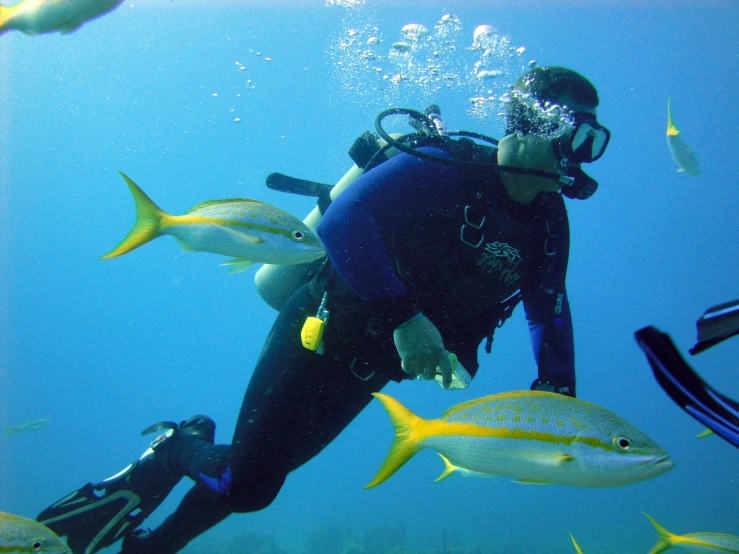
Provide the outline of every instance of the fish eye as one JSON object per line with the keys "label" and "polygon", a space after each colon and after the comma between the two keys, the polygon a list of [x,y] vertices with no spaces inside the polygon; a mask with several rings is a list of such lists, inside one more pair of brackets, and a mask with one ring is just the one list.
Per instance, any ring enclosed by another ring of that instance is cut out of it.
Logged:
{"label": "fish eye", "polygon": [[43,545],[43,543],[41,541],[37,540],[32,544],[32,548],[35,550],[40,550]]}
{"label": "fish eye", "polygon": [[615,447],[619,450],[624,451],[629,450],[631,446],[631,441],[625,437],[621,436],[613,438],[613,443]]}
{"label": "fish eye", "polygon": [[300,241],[304,240],[305,236],[305,233],[299,230],[295,230],[292,232],[292,236],[295,240]]}

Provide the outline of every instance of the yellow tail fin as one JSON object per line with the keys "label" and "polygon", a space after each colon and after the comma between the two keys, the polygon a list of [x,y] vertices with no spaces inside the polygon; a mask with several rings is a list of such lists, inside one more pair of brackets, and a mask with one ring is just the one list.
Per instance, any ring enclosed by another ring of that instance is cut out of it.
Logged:
{"label": "yellow tail fin", "polygon": [[390,396],[380,393],[373,393],[387,411],[396,434],[387,456],[371,482],[363,488],[368,489],[376,486],[388,479],[421,449],[419,442],[423,436],[422,429],[426,421],[409,410],[399,402]]}
{"label": "yellow tail fin", "polygon": [[649,520],[655,528],[658,534],[658,540],[657,542],[650,551],[649,554],[658,554],[667,550],[673,546],[673,534],[663,527],[649,515],[643,512],[643,513]]}
{"label": "yellow tail fin", "polygon": [[122,242],[112,251],[99,258],[105,260],[120,256],[156,238],[161,235],[162,220],[169,216],[153,202],[136,183],[123,173],[119,171],[132,193],[136,207],[136,221],[132,229]]}
{"label": "yellow tail fin", "polygon": [[9,24],[12,17],[13,10],[12,6],[11,8],[0,5],[0,35],[9,30],[10,30]]}
{"label": "yellow tail fin", "polygon": [[584,553],[575,539],[571,532],[569,534],[570,536],[577,553],[578,554],[584,554]]}
{"label": "yellow tail fin", "polygon": [[667,117],[668,121],[667,130],[667,136],[677,136],[680,132],[674,124],[671,112],[671,98],[672,97],[668,96]]}

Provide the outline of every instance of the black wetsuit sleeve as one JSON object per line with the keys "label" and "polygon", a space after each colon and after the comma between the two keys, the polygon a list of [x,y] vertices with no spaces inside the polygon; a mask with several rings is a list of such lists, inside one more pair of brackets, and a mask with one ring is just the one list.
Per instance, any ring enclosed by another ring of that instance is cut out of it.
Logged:
{"label": "black wetsuit sleeve", "polygon": [[[392,240],[393,229],[400,224],[407,225],[427,217],[449,203],[453,198],[457,174],[455,167],[424,160],[407,154],[400,154],[362,175],[335,199],[326,211],[317,229],[329,257],[343,281],[364,301],[378,306],[396,326],[406,321],[418,313],[405,285],[396,271],[387,246]],[[439,156],[449,157],[448,153],[440,148],[425,147],[420,150]]]}
{"label": "black wetsuit sleeve", "polygon": [[543,382],[553,387],[555,391],[572,396],[576,395],[573,324],[566,289],[565,282],[569,252],[569,227],[563,201],[560,210],[556,210],[542,230],[541,247],[535,263],[522,288],[524,306],[529,327],[534,355],[539,368],[539,379],[534,382],[534,387]]}

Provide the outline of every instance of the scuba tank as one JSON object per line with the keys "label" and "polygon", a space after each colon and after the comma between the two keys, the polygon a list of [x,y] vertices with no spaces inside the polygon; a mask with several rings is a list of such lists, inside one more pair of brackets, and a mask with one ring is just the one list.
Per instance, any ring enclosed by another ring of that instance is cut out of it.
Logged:
{"label": "scuba tank", "polygon": [[[348,153],[355,163],[334,186],[295,178],[279,173],[273,173],[267,177],[267,186],[275,190],[319,198],[317,205],[302,221],[314,232],[330,202],[365,172],[403,151],[419,157],[419,153],[413,149],[419,146],[452,142],[448,138],[452,135],[476,138],[497,146],[497,140],[482,135],[460,131],[447,133],[438,105],[430,105],[424,113],[404,108],[391,108],[380,113],[375,120],[376,134],[368,131],[356,139]],[[290,265],[263,265],[255,274],[255,285],[260,296],[272,308],[280,310],[287,299],[300,287],[310,281],[324,263],[324,258],[309,263]],[[387,133],[382,126],[383,119],[395,115],[406,115],[415,131],[407,134]],[[437,157],[427,155],[422,157],[437,159]]]}
{"label": "scuba tank", "polygon": [[[377,134],[367,131],[357,139],[349,150],[349,155],[355,163],[334,186],[295,178],[278,173],[270,174],[267,179],[267,186],[272,189],[295,194],[317,197],[319,202],[303,221],[311,230],[315,231],[325,210],[334,198],[354,182],[359,176],[401,152],[434,162],[473,168],[494,166],[496,171],[532,175],[556,180],[564,183],[562,175],[536,170],[498,165],[494,154],[497,150],[498,140],[479,133],[468,131],[448,131],[442,119],[439,107],[433,103],[422,112],[407,108],[391,108],[383,111],[375,118],[375,127]],[[255,274],[255,284],[258,292],[264,301],[278,311],[285,302],[298,288],[312,279],[324,263],[324,258],[308,263],[292,265],[263,265]],[[383,126],[383,122],[388,116],[407,115],[409,124],[416,130],[408,134],[388,133]],[[452,153],[452,158],[445,158],[417,150],[420,146],[443,146]],[[480,144],[474,141],[480,141],[487,144]]]}
{"label": "scuba tank", "polygon": [[[318,197],[318,205],[302,220],[314,233],[321,220],[324,212],[332,200],[363,174],[373,156],[378,152],[383,152],[384,161],[400,152],[396,148],[387,148],[389,143],[367,131],[356,140],[349,153],[355,163],[336,184],[330,185],[297,179],[276,172],[267,177],[267,187],[296,194]],[[288,265],[278,265],[264,264],[255,274],[255,284],[259,295],[271,307],[279,311],[287,299],[299,288],[313,278],[325,261],[323,258],[308,263]],[[399,133],[394,137],[401,137]]]}

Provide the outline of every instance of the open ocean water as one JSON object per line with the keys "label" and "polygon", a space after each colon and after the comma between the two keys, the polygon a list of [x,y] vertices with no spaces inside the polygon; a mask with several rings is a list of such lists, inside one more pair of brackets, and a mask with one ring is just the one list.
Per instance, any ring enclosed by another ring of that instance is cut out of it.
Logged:
{"label": "open ocean water", "polygon": [[[216,255],[182,253],[172,238],[162,238],[112,262],[97,259],[123,239],[134,219],[133,200],[116,170],[127,172],[163,209],[177,214],[206,199],[244,197],[266,201],[303,218],[315,204],[309,199],[267,190],[264,178],[273,171],[324,182],[336,182],[352,164],[346,150],[385,107],[440,105],[448,126],[502,136],[499,98],[528,64],[568,66],[586,75],[600,90],[599,120],[614,134],[607,154],[587,169],[601,184],[596,196],[586,202],[568,200],[572,241],[567,287],[574,316],[579,397],[610,408],[638,426],[672,454],[677,467],[662,477],[621,488],[583,489],[457,478],[431,484],[442,468],[437,455],[424,450],[382,487],[362,490],[385,456],[393,434],[384,410],[375,402],[323,453],[291,475],[275,503],[259,513],[234,515],[183,551],[192,554],[288,552],[292,554],[407,552],[452,552],[565,554],[574,551],[567,533],[571,530],[586,553],[645,554],[657,538],[642,510],[676,533],[706,531],[739,534],[739,451],[718,437],[693,438],[703,428],[673,404],[657,384],[633,338],[633,331],[649,323],[669,332],[683,351],[694,343],[695,319],[709,306],[739,297],[739,3],[727,1],[460,1],[390,2],[126,0],[121,7],[68,35],[27,36],[14,31],[0,37],[0,424],[15,425],[41,417],[53,420],[49,428],[0,440],[0,510],[31,517],[78,486],[110,476],[140,455],[149,443],[139,432],[152,423],[205,413],[217,420],[217,442],[229,442],[251,369],[276,313],[259,298],[253,285],[254,269],[230,276]],[[479,375],[465,392],[445,392],[431,382],[392,384],[385,390],[421,415],[432,418],[456,402],[502,391],[527,388],[536,374],[522,308],[496,335],[492,356],[482,353]],[[736,399],[739,395],[739,338],[691,360],[709,382]],[[664,142],[668,94],[676,123],[702,165],[699,178],[678,173]],[[473,46],[473,30],[483,23],[498,29],[494,47],[484,60]],[[185,479],[146,524],[153,527],[172,510],[191,483]],[[401,30],[409,23],[424,24],[429,33],[415,37]],[[499,77],[482,81],[473,72],[485,68],[502,70]],[[410,47],[403,53],[392,46],[403,39]]]}

